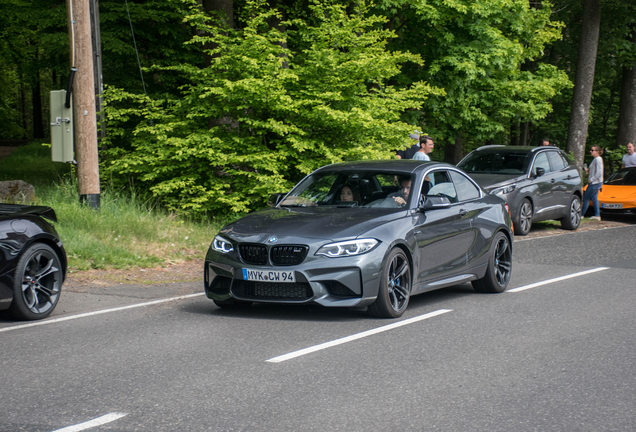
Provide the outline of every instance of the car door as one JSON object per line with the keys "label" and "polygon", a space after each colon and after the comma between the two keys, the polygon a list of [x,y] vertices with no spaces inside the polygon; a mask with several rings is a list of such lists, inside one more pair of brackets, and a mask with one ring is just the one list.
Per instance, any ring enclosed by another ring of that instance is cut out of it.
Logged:
{"label": "car door", "polygon": [[[537,154],[534,160],[530,176],[530,179],[534,186],[533,198],[534,204],[533,215],[533,220],[547,220],[552,218],[555,213],[554,208],[555,204],[555,200],[552,195],[556,180],[552,174],[548,158],[545,151]],[[536,174],[538,168],[544,169],[544,174],[540,176]]]}
{"label": "car door", "polygon": [[557,218],[566,214],[569,209],[571,194],[570,188],[568,186],[570,174],[561,156],[557,150],[556,150],[546,152],[552,170],[551,177],[554,180],[552,190],[553,197],[554,215],[553,217]]}
{"label": "car door", "polygon": [[[492,204],[487,203],[482,200],[482,194],[478,186],[473,183],[465,174],[457,171],[450,171],[451,177],[458,193],[458,199],[460,211],[467,212],[465,218],[469,220],[472,237],[472,243],[466,252],[466,268],[469,269],[477,265],[476,260],[489,248],[490,234],[487,238],[482,231],[477,228],[478,222],[484,213],[491,208]],[[470,238],[470,235],[465,238]]]}
{"label": "car door", "polygon": [[445,196],[452,202],[449,208],[430,210],[418,213],[414,229],[417,247],[416,267],[414,271],[415,291],[425,290],[425,284],[435,280],[444,279],[461,272],[465,267],[467,253],[473,244],[475,235],[471,230],[471,212],[464,207],[459,201],[457,193],[448,169],[430,171],[426,177],[421,183],[418,193],[424,193],[421,197],[421,202],[428,196]]}

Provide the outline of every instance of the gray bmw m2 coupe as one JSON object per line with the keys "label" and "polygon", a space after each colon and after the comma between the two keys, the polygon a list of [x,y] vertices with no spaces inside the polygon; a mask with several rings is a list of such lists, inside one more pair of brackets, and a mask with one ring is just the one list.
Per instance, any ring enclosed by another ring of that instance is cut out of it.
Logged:
{"label": "gray bmw m2 coupe", "polygon": [[271,208],[250,214],[224,227],[213,240],[206,256],[204,272],[205,294],[221,308],[245,308],[253,302],[299,304],[313,303],[331,307],[366,307],[373,316],[392,318],[401,317],[413,295],[470,281],[476,291],[497,293],[506,290],[512,273],[512,232],[510,215],[506,203],[498,197],[487,194],[459,168],[443,163],[402,160],[339,163],[323,167],[304,178],[288,194],[273,194],[268,203]]}

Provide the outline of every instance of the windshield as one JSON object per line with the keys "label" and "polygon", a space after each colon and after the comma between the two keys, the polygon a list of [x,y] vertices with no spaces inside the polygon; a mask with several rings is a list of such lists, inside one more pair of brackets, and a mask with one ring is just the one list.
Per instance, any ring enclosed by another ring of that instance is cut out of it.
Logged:
{"label": "windshield", "polygon": [[397,209],[408,205],[411,194],[411,185],[415,177],[410,173],[406,173],[362,171],[342,171],[338,172],[320,172],[312,174],[299,183],[289,195],[280,203],[280,207],[304,207],[321,206],[365,208],[371,207],[390,208]]}
{"label": "windshield", "polygon": [[606,179],[604,183],[610,185],[621,185],[636,186],[636,169],[621,169],[616,172],[612,174]]}
{"label": "windshield", "polygon": [[508,174],[516,174],[520,175],[525,174],[532,155],[528,152],[515,151],[495,152],[481,152],[477,151],[472,153],[459,163],[457,166],[468,173]]}

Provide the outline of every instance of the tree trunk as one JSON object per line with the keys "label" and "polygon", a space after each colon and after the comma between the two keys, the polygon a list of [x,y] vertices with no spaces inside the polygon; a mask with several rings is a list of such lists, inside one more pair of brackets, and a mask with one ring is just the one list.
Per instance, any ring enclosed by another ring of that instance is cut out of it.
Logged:
{"label": "tree trunk", "polygon": [[202,0],[202,5],[205,11],[210,12],[214,12],[219,13],[223,20],[225,25],[229,28],[234,28],[233,1],[234,0]]}
{"label": "tree trunk", "polygon": [[26,99],[26,94],[23,75],[20,72],[20,105],[21,105],[20,109],[22,116],[22,123],[23,131],[22,138],[33,138],[29,135],[28,126],[27,112]]}
{"label": "tree trunk", "polygon": [[35,84],[32,90],[32,102],[33,124],[33,138],[39,139],[44,138],[43,120],[42,113],[41,86],[39,74],[39,71],[36,71]]}
{"label": "tree trunk", "polygon": [[514,118],[511,123],[510,134],[510,145],[513,146],[518,146],[519,144],[519,135],[518,124],[517,122]]}
{"label": "tree trunk", "polygon": [[444,151],[444,161],[450,164],[455,165],[462,159],[463,151],[462,139],[462,135],[461,131],[457,131],[455,140],[455,144],[446,144]]}
{"label": "tree trunk", "polygon": [[[617,146],[624,146],[630,142],[636,144],[636,60],[629,68],[623,68],[622,77],[620,99],[620,111],[618,123],[617,142]],[[632,42],[636,43],[636,28],[632,27]]]}
{"label": "tree trunk", "polygon": [[527,146],[528,144],[529,127],[530,123],[528,122],[523,122],[521,125],[521,134],[520,145],[523,146]]}
{"label": "tree trunk", "polygon": [[601,17],[601,9],[600,0],[584,0],[584,4],[581,37],[579,43],[579,47],[574,91],[572,100],[566,150],[572,153],[581,166],[585,156],[585,148],[588,129],[589,112],[592,93]]}

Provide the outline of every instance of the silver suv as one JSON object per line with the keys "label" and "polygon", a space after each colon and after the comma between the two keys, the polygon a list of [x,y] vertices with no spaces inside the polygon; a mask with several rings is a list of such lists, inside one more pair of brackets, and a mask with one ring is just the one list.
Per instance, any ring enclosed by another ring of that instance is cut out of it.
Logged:
{"label": "silver suv", "polygon": [[485,190],[492,195],[497,195],[509,203],[515,235],[527,235],[533,222],[547,220],[560,220],[563,229],[576,230],[580,223],[583,180],[574,161],[555,146],[525,147],[495,145],[481,147],[468,154],[457,166],[466,172]]}

